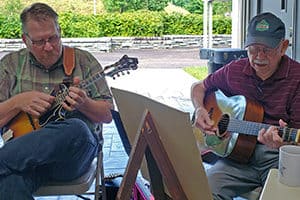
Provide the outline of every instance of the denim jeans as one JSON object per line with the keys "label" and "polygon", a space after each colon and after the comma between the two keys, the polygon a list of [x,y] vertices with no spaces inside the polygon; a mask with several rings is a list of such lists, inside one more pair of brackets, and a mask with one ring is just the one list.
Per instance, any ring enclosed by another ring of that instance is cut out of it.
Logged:
{"label": "denim jeans", "polygon": [[75,118],[62,121],[51,122],[42,128],[7,142],[0,150],[0,200],[22,200],[33,199],[32,194],[44,183],[48,181],[66,181],[71,180],[80,176],[87,171],[99,148],[99,144],[97,136],[91,132],[84,122]]}

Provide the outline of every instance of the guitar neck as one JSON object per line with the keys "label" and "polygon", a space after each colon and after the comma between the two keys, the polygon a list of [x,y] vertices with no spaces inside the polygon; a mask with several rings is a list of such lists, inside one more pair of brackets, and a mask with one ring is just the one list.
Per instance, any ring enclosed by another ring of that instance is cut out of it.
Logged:
{"label": "guitar neck", "polygon": [[100,71],[88,78],[80,82],[78,87],[83,88],[81,89],[86,89],[88,86],[106,76],[108,76],[114,78],[115,75],[119,76],[119,72],[120,73],[124,74],[124,71],[128,71],[126,72],[129,73],[129,70],[135,70],[137,69],[138,59],[136,58],[129,57],[126,55],[124,55],[120,60],[115,63],[111,65],[106,66],[103,70]]}
{"label": "guitar neck", "polygon": [[[232,118],[231,117],[228,125],[227,130],[231,132],[235,132],[250,135],[257,136],[259,131],[264,128],[266,130],[272,125],[262,123],[247,121],[240,120]],[[299,142],[300,132],[300,130],[298,129],[291,128],[285,127],[280,127],[278,126],[279,135],[283,138],[284,141],[288,142],[292,141],[297,142]]]}
{"label": "guitar neck", "polygon": [[104,78],[103,71],[101,71],[97,73],[90,77],[86,79],[81,81],[78,86],[80,88],[85,89],[90,85],[95,82],[101,79],[102,78]]}

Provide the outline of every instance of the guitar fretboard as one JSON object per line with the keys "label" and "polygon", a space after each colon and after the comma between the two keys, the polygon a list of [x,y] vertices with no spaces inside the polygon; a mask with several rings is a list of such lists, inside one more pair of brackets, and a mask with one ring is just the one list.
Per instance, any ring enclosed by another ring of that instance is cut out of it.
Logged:
{"label": "guitar fretboard", "polygon": [[85,89],[90,85],[100,79],[104,77],[102,74],[103,74],[103,70],[102,72],[99,72],[92,76],[80,82],[79,85],[80,88]]}
{"label": "guitar fretboard", "polygon": [[101,71],[84,80],[83,80],[79,83],[79,87],[83,89],[85,89],[91,84],[97,81],[106,76],[109,76],[114,78],[115,75],[119,75],[119,73],[125,74],[124,73],[124,71],[127,71],[127,74],[129,71],[127,70],[133,70],[137,69],[137,66],[138,62],[137,58],[131,58],[126,55],[124,55],[119,61],[111,65],[107,66]]}
{"label": "guitar fretboard", "polygon": [[[264,128],[264,129],[268,129],[271,125],[262,123],[247,121],[240,120],[232,118],[230,118],[227,129],[228,131],[233,132],[241,133],[249,135],[257,136],[259,131],[260,130]],[[283,140],[288,142],[291,141],[296,141],[296,137],[297,135],[298,129],[291,128],[285,127],[281,127],[277,126],[279,133],[279,134],[283,139]]]}

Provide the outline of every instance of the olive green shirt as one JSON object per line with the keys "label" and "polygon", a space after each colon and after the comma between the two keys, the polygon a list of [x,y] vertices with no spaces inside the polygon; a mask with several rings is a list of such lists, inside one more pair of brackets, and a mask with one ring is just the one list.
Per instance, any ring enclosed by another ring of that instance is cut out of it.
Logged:
{"label": "olive green shirt", "polygon": [[[63,56],[51,67],[49,69],[45,69],[34,57],[27,49],[21,49],[21,50],[7,54],[0,60],[0,103],[19,93],[34,90],[44,92],[50,95],[54,88],[63,82],[67,77],[64,72],[63,61]],[[81,80],[85,80],[102,71],[102,67],[92,54],[86,51],[75,48],[75,67],[73,73],[70,78],[77,76],[79,76]],[[100,76],[100,78],[92,82],[86,89],[87,93],[90,98],[97,100],[104,99],[112,102],[112,96],[106,81],[104,77]],[[66,118],[75,117],[84,120],[93,132],[94,132],[101,127],[94,124],[78,111],[75,110],[66,114]]]}

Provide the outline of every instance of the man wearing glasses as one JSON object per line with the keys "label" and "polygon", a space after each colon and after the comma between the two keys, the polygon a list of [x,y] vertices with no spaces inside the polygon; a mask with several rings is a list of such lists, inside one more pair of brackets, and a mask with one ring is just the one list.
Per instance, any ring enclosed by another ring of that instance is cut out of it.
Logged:
{"label": "man wearing glasses", "polygon": [[[251,101],[258,103],[262,109],[261,122],[270,125],[268,128],[261,128],[257,130],[257,137],[254,137],[253,151],[249,152],[249,160],[242,162],[236,158],[244,159],[240,156],[243,152],[237,151],[237,157],[231,157],[231,154],[220,158],[212,167],[207,170],[207,175],[214,199],[231,199],[242,194],[253,190],[257,187],[263,186],[266,180],[269,169],[274,168],[278,168],[278,148],[282,145],[286,143],[280,135],[280,131],[279,126],[283,127],[285,126],[300,129],[300,64],[286,55],[285,55],[289,42],[285,37],[285,25],[280,19],[271,13],[263,13],[254,17],[250,22],[247,30],[246,45],[245,45],[248,52],[248,58],[233,61],[209,76],[204,80],[193,84],[191,91],[192,100],[195,108],[195,125],[206,135],[214,136],[218,134],[219,126],[214,125],[214,121],[210,118],[214,114],[214,110],[208,110],[205,104],[205,98],[217,90],[219,90],[228,97],[240,95]],[[241,146],[245,147],[249,144],[244,142]],[[225,131],[225,137],[229,135]],[[254,114],[254,118],[259,116]]]}
{"label": "man wearing glasses", "polygon": [[[86,91],[77,86],[81,80],[87,79],[97,72],[101,71],[102,67],[90,53],[76,48],[74,53],[75,61],[75,67],[71,73],[66,73],[63,63],[65,48],[62,44],[60,27],[58,23],[58,15],[51,7],[42,3],[36,3],[24,9],[20,16],[22,24],[22,39],[27,48],[9,54],[3,57],[0,63],[0,126],[7,141],[0,150],[0,199],[7,200],[17,200],[33,199],[32,194],[44,181],[67,181],[77,178],[86,172],[100,147],[99,143],[102,138],[98,137],[97,133],[101,132],[101,124],[110,122],[112,118],[110,111],[112,104],[111,94],[104,78],[91,84]],[[34,129],[20,137],[10,138],[16,131],[6,126],[16,123],[15,119],[23,114],[29,125]],[[36,127],[36,121],[54,105],[58,103],[63,119],[53,119],[41,127]],[[59,85],[66,77],[70,84],[62,102],[57,99],[59,93],[53,94],[53,89]]]}

